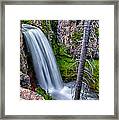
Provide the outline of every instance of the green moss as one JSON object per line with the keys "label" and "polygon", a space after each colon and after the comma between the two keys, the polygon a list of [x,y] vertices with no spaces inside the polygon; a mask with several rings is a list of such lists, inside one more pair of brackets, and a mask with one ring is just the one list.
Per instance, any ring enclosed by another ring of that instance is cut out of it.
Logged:
{"label": "green moss", "polygon": [[76,42],[80,41],[82,34],[81,32],[75,32],[72,34],[72,38],[70,38],[74,41],[72,42],[78,43]]}
{"label": "green moss", "polygon": [[50,20],[42,20],[41,22],[42,30],[46,36],[48,38],[49,38],[51,30]]}
{"label": "green moss", "polygon": [[51,23],[51,27],[55,35],[57,35],[57,30],[58,20],[51,20],[50,23]]}
{"label": "green moss", "polygon": [[21,23],[24,24],[31,24],[32,21],[30,20],[21,20]]}
{"label": "green moss", "polygon": [[99,28],[96,28],[95,31],[96,36],[99,37]]}
{"label": "green moss", "polygon": [[51,33],[53,34],[50,34],[50,41],[54,54],[56,58],[59,53],[60,46],[59,45],[55,34]]}
{"label": "green moss", "polygon": [[39,95],[43,96],[45,100],[53,100],[52,96],[50,96],[50,94],[40,87],[38,87],[36,91]]}

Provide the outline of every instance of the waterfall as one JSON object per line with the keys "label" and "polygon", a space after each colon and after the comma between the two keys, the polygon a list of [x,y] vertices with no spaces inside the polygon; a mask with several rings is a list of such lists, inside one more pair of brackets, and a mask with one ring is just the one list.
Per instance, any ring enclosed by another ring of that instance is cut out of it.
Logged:
{"label": "waterfall", "polygon": [[59,71],[56,62],[55,57],[53,53],[52,49],[47,38],[45,36],[43,32],[38,28],[30,25],[24,24],[22,26],[22,32],[24,35],[24,36],[26,43],[28,49],[31,54],[33,62],[33,64],[37,80],[38,80],[38,83],[40,86],[41,87],[47,91],[56,99],[61,100],[59,99],[65,100],[72,99],[71,91],[72,90],[67,87],[63,85],[63,82]]}

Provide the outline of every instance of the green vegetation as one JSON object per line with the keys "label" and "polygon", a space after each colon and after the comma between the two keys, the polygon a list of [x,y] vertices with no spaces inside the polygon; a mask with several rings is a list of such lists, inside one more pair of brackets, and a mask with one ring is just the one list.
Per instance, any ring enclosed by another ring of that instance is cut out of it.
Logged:
{"label": "green vegetation", "polygon": [[77,75],[76,70],[76,68],[77,64],[75,59],[71,57],[72,56],[68,54],[68,50],[67,49],[64,45],[60,44],[59,51],[59,53],[56,58],[57,59],[57,63],[60,69],[61,74],[64,81],[65,82],[67,82],[75,80]]}
{"label": "green vegetation", "polygon": [[40,87],[38,87],[36,91],[39,95],[43,96],[45,100],[53,100],[52,96],[49,96],[51,95],[47,92],[46,94],[46,91]]}
{"label": "green vegetation", "polygon": [[57,30],[58,20],[52,20],[50,21],[51,27],[55,35],[57,35]]}
{"label": "green vegetation", "polygon": [[79,42],[81,37],[82,37],[82,33],[80,32],[74,32],[72,36],[73,43],[74,42],[76,43]]}
{"label": "green vegetation", "polygon": [[96,36],[100,37],[99,36],[99,28],[95,29]]}
{"label": "green vegetation", "polygon": [[86,73],[84,73],[84,77],[88,80],[87,83],[90,87],[91,89],[96,90],[94,91],[98,93],[99,91],[99,60],[88,60],[87,62],[86,60],[85,67],[89,69],[90,72],[91,70],[91,76],[86,75]]}
{"label": "green vegetation", "polygon": [[24,24],[31,24],[33,22],[30,20],[21,20],[21,23]]}
{"label": "green vegetation", "polygon": [[42,20],[41,22],[42,30],[48,39],[50,34],[51,31],[49,30],[51,30],[50,21],[51,20]]}

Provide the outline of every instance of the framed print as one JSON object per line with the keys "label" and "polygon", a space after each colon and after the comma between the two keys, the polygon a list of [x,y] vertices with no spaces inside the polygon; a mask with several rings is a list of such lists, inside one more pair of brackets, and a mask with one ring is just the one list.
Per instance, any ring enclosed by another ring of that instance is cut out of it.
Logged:
{"label": "framed print", "polygon": [[118,2],[114,1],[104,1],[100,2],[84,1],[34,1],[2,1],[1,6],[2,11],[1,16],[1,63],[1,118],[8,119],[80,119],[118,119],[118,47]]}

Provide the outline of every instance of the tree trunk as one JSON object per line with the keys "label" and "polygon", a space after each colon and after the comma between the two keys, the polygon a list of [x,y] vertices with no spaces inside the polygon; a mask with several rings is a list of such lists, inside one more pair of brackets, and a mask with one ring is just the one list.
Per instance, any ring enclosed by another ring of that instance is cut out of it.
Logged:
{"label": "tree trunk", "polygon": [[74,99],[77,100],[81,99],[80,98],[81,89],[82,85],[83,76],[85,64],[86,55],[87,49],[87,45],[89,44],[87,44],[89,41],[89,35],[90,31],[89,33],[90,29],[90,21],[89,20],[85,20],[84,23],[84,29],[83,38],[81,52],[80,58],[80,62],[78,68],[78,72],[76,84],[76,88],[75,95]]}

